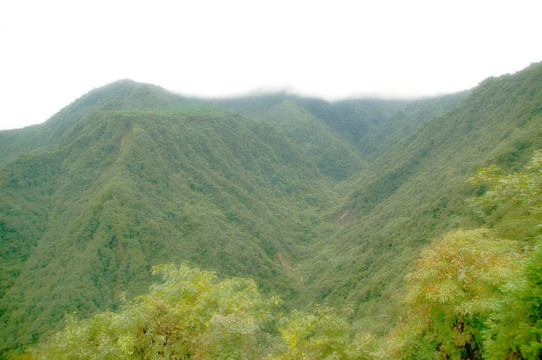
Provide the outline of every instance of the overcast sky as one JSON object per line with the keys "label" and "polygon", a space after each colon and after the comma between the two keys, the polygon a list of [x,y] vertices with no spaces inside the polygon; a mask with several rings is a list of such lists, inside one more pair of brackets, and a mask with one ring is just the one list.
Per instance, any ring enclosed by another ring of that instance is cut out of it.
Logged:
{"label": "overcast sky", "polygon": [[241,0],[114,1],[3,0],[0,5],[0,129],[18,128],[44,121],[71,102],[92,89],[120,79],[129,78],[158,85],[181,94],[201,96],[235,96],[253,91],[282,90],[334,100],[349,97],[408,97],[450,93],[474,87],[485,78],[518,71],[534,62],[542,61],[541,28],[542,0],[483,1],[471,0],[395,0],[351,1]]}

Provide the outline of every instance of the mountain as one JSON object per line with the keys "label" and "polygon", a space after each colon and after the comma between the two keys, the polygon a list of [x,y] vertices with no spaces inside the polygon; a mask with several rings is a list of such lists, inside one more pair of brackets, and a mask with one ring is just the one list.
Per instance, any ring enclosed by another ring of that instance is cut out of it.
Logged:
{"label": "mountain", "polygon": [[441,114],[427,119],[373,162],[369,168],[352,181],[350,190],[343,204],[333,215],[339,229],[328,239],[323,239],[319,253],[306,267],[305,280],[310,283],[308,293],[313,295],[306,301],[320,302],[327,301],[333,305],[350,304],[360,313],[361,325],[385,331],[392,322],[381,319],[397,319],[394,307],[406,273],[414,264],[421,247],[445,232],[461,227],[478,226],[464,200],[474,196],[474,189],[467,181],[480,168],[495,164],[508,171],[521,169],[535,150],[542,148],[542,64],[535,64],[519,73],[485,80],[451,109]]}
{"label": "mountain", "polygon": [[[314,230],[309,230],[319,221],[312,212],[326,205],[329,184],[300,148],[281,132],[267,124],[254,121],[230,111],[203,104],[187,105],[184,99],[152,86],[123,81],[95,90],[73,103],[40,127],[7,132],[4,137],[16,139],[5,148],[25,148],[24,153],[4,162],[0,180],[2,191],[1,213],[2,283],[1,317],[6,326],[1,331],[5,346],[10,347],[34,341],[68,312],[77,311],[82,317],[104,308],[118,306],[123,292],[130,298],[144,291],[150,283],[149,268],[158,263],[187,261],[219,271],[223,276],[250,276],[258,278],[262,288],[285,295],[296,291],[283,264],[309,241]],[[39,141],[24,142],[26,130],[34,135],[37,128],[43,136]],[[140,102],[139,96],[152,103],[132,106],[131,101]]]}
{"label": "mountain", "polygon": [[535,64],[516,74],[488,79],[472,90],[446,96],[416,100],[387,100],[367,99],[332,102],[282,93],[233,99],[201,100],[178,96],[156,86],[124,80],[91,91],[39,126],[0,132],[0,311],[2,352],[22,348],[39,340],[58,325],[66,312],[82,318],[122,304],[122,298],[130,299],[144,292],[152,281],[149,270],[154,264],[187,262],[225,277],[240,276],[253,278],[264,293],[281,296],[284,308],[307,308],[321,303],[353,309],[350,322],[382,334],[397,323],[397,297],[404,290],[403,279],[424,246],[450,229],[480,225],[463,202],[476,192],[466,181],[481,167],[496,164],[507,170],[520,169],[542,144],[542,64]]}
{"label": "mountain", "polygon": [[314,108],[322,107],[325,116],[333,112],[331,105],[323,100],[313,99],[305,99],[290,95],[282,94],[244,98],[230,99],[221,101],[215,100],[214,103],[221,106],[225,106],[248,117],[266,122],[283,131],[292,141],[301,146],[312,162],[316,164],[321,173],[335,181],[343,180],[364,168],[368,164],[358,152],[353,144],[344,138],[336,129],[332,127],[321,117],[315,114]]}
{"label": "mountain", "polygon": [[344,180],[353,174],[357,174],[399,140],[410,133],[421,122],[434,116],[445,112],[454,106],[469,93],[465,91],[456,94],[418,100],[355,99],[333,102],[315,98],[303,98],[283,93],[212,101],[216,105],[227,107],[248,117],[262,120],[280,128],[296,143],[302,146],[319,168],[321,172],[336,181]]}

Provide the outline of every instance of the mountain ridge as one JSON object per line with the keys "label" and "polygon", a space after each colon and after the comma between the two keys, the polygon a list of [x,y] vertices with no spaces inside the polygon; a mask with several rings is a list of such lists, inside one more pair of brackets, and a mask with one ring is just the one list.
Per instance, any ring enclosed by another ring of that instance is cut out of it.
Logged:
{"label": "mountain ridge", "polygon": [[281,295],[287,307],[304,307],[326,302],[337,307],[353,305],[353,323],[383,333],[396,322],[379,322],[378,313],[396,319],[395,296],[401,292],[404,272],[418,255],[421,247],[444,232],[470,223],[462,201],[475,192],[465,181],[476,169],[494,163],[506,169],[520,169],[542,143],[541,117],[542,101],[542,64],[536,64],[516,74],[486,80],[468,92],[417,101],[352,100],[335,103],[281,94],[260,97],[223,100],[188,99],[152,85],[123,80],[94,90],[70,104],[45,123],[27,129],[0,131],[0,242],[1,246],[0,317],[7,325],[0,333],[5,344],[1,352],[35,343],[58,324],[65,312],[77,311],[81,317],[122,305],[118,297],[125,292],[129,298],[143,292],[150,283],[149,268],[159,262],[188,262],[227,276],[253,277],[264,292]]}

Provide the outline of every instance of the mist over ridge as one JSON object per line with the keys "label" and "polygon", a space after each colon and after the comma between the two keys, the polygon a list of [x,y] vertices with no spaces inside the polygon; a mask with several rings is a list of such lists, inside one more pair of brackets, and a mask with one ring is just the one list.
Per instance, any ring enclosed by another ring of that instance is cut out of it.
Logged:
{"label": "mist over ridge", "polygon": [[121,310],[123,297],[134,300],[155,281],[149,270],[157,264],[174,263],[215,271],[219,279],[238,277],[253,279],[264,296],[280,296],[284,311],[301,310],[310,311],[322,304],[338,309],[349,308],[348,326],[384,336],[399,323],[404,310],[396,299],[405,294],[405,274],[414,270],[423,249],[449,232],[485,226],[498,229],[507,212],[488,220],[467,206],[466,201],[485,192],[468,182],[478,169],[496,165],[506,172],[524,171],[542,144],[542,64],[536,63],[515,74],[486,79],[475,88],[454,94],[418,99],[349,99],[334,101],[296,95],[286,91],[226,98],[195,98],[172,93],[159,86],[123,79],[93,90],[69,104],[44,123],[20,129],[0,131],[0,318],[6,325],[0,332],[3,355],[46,339],[49,330],[58,329],[65,314],[75,312],[78,318],[88,318],[107,309]]}

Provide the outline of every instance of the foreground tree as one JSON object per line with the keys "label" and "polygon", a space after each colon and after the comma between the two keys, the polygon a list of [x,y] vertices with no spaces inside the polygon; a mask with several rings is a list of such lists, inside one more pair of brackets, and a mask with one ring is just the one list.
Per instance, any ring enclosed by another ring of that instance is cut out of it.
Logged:
{"label": "foreground tree", "polygon": [[500,301],[488,324],[489,328],[485,333],[486,344],[486,358],[491,360],[510,359],[542,359],[542,244],[539,244],[529,255],[525,260],[521,272],[517,278],[506,287],[504,298]]}
{"label": "foreground tree", "polygon": [[507,174],[495,167],[482,170],[472,180],[474,184],[487,187],[485,194],[479,198],[475,199],[476,203],[481,204],[497,232],[522,241],[526,256],[523,262],[521,272],[511,279],[505,287],[505,295],[498,303],[488,323],[488,330],[484,332],[485,340],[486,359],[540,359],[542,355],[542,151],[536,151],[533,156],[530,163],[521,173]]}
{"label": "foreground tree", "polygon": [[179,267],[172,265],[162,265],[153,268],[153,273],[161,275],[163,283],[151,287],[150,291],[135,302],[127,305],[119,313],[108,311],[81,322],[69,316],[65,329],[55,334],[45,343],[29,351],[29,357],[39,359],[237,359],[255,358],[263,352],[262,345],[265,335],[262,331],[262,325],[271,319],[271,305],[276,299],[264,300],[252,280],[234,278],[219,282],[214,273],[190,268],[184,264]]}
{"label": "foreground tree", "polygon": [[470,179],[471,183],[485,191],[482,196],[472,199],[471,202],[480,205],[478,208],[482,210],[481,215],[493,228],[499,235],[508,238],[516,239],[526,242],[526,245],[531,245],[541,240],[542,232],[542,185],[542,151],[536,151],[533,156],[529,165],[525,167],[523,172],[508,174],[496,166],[479,170],[476,176]]}
{"label": "foreground tree", "polygon": [[[542,355],[542,154],[538,150],[522,173],[507,174],[495,166],[481,170],[470,181],[484,193],[470,202],[477,205],[481,215],[491,229],[485,228],[467,231],[461,230],[446,235],[423,251],[415,270],[406,277],[408,293],[405,298],[407,314],[401,325],[389,338],[387,344],[389,352],[396,358],[413,359],[478,359],[484,357],[490,359],[539,359]],[[503,238],[516,240],[506,242]]]}
{"label": "foreground tree", "polygon": [[517,243],[494,238],[488,229],[466,230],[461,230],[447,234],[443,238],[424,249],[415,270],[406,277],[408,291],[404,300],[408,311],[400,327],[393,335],[393,340],[388,343],[393,345],[391,351],[394,357],[405,359],[476,359],[482,356],[482,332],[485,328],[485,322],[493,309],[495,302],[501,295],[500,288],[517,269],[518,256],[511,256],[517,249]]}
{"label": "foreground tree", "polygon": [[289,360],[293,359],[300,360],[326,359],[343,360],[373,360],[379,357],[380,348],[377,340],[369,334],[352,334],[351,325],[345,318],[329,308],[318,308],[311,314],[295,310],[286,317],[282,318],[279,325],[279,330],[281,334],[282,345],[278,347],[279,355],[272,359],[279,360]]}

